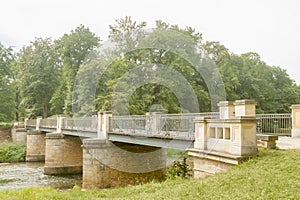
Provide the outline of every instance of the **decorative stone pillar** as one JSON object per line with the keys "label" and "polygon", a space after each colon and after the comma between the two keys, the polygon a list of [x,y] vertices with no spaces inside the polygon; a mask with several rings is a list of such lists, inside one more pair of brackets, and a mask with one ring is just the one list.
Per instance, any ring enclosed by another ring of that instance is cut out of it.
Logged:
{"label": "decorative stone pillar", "polygon": [[235,107],[235,115],[236,117],[243,116],[252,116],[250,117],[256,116],[256,104],[254,100],[236,100],[233,104]]}
{"label": "decorative stone pillar", "polygon": [[81,147],[82,143],[80,137],[70,136],[64,135],[61,133],[47,133],[46,138],[45,162],[44,170],[44,174],[52,175],[71,174],[77,174],[82,173],[82,149]]}
{"label": "decorative stone pillar", "polygon": [[220,116],[220,119],[227,119],[231,118],[235,116],[235,109],[234,105],[232,101],[222,101],[218,103]]}
{"label": "decorative stone pillar", "polygon": [[26,161],[31,162],[40,162],[45,161],[45,136],[46,134],[40,131],[28,131],[27,134]]}
{"label": "decorative stone pillar", "polygon": [[291,133],[293,138],[300,138],[300,104],[296,105],[292,105],[291,107],[292,111],[292,128]]}
{"label": "decorative stone pillar", "polygon": [[161,180],[165,179],[166,165],[166,151],[163,149],[155,147],[145,146],[123,143],[113,143],[107,140],[99,139],[85,139],[83,142],[83,188],[87,189],[121,187],[129,185],[135,185],[148,182],[152,180]]}

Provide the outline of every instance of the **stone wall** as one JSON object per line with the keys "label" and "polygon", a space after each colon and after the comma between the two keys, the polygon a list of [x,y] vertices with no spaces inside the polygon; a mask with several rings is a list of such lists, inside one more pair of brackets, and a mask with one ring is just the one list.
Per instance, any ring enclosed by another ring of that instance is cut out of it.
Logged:
{"label": "stone wall", "polygon": [[11,130],[10,128],[6,128],[0,127],[0,142],[6,142],[4,141],[10,142],[12,141],[11,136]]}
{"label": "stone wall", "polygon": [[83,141],[83,188],[89,189],[98,188],[123,187],[129,185],[135,185],[148,182],[152,180],[161,180],[165,179],[166,167],[166,151],[160,148],[122,143],[113,143],[106,140],[94,139],[88,139]]}

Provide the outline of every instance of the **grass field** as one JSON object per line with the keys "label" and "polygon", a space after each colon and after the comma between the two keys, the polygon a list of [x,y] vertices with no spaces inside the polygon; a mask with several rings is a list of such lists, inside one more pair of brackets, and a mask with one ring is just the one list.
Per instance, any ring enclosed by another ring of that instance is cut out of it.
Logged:
{"label": "grass field", "polygon": [[270,199],[300,199],[300,150],[290,150],[286,151],[272,150],[260,150],[259,155],[238,166],[231,168],[228,172],[204,179],[194,180],[196,179],[184,180],[179,179],[166,181],[162,183],[151,183],[143,185],[116,189],[112,189],[85,191],[81,191],[81,187],[74,187],[74,189],[66,191],[60,191],[49,188],[35,188],[18,190],[0,191],[0,199],[92,199],[181,199]]}

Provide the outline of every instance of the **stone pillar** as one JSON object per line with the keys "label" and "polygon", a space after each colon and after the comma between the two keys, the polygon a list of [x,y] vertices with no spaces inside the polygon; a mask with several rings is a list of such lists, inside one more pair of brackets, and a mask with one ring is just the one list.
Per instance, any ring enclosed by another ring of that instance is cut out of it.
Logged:
{"label": "stone pillar", "polygon": [[101,119],[102,125],[99,127],[101,128],[98,134],[99,138],[102,139],[107,139],[109,130],[109,119],[112,115],[112,112],[110,111],[105,111],[102,115],[100,121]]}
{"label": "stone pillar", "polygon": [[232,101],[222,101],[218,103],[220,115],[220,119],[229,119],[235,116],[235,109],[234,105]]}
{"label": "stone pillar", "polygon": [[121,187],[129,185],[135,185],[148,182],[152,180],[165,180],[166,164],[166,151],[160,148],[122,143],[113,143],[107,140],[97,139],[85,139],[83,142],[83,188],[87,189]]}
{"label": "stone pillar", "polygon": [[26,157],[26,161],[31,162],[41,162],[45,160],[45,133],[44,133],[40,131],[28,131],[27,134],[27,144]]}
{"label": "stone pillar", "polygon": [[164,113],[160,112],[147,112],[146,114],[148,117],[148,119],[146,123],[146,129],[148,132],[148,133],[152,134],[156,134],[160,132],[163,127],[160,124],[160,120],[159,122],[161,115]]}
{"label": "stone pillar", "polygon": [[37,131],[40,130],[40,119],[41,121],[42,117],[37,117],[36,120],[36,129]]}
{"label": "stone pillar", "polygon": [[256,104],[254,100],[236,100],[233,104],[235,107],[235,115],[236,117],[243,116],[252,116],[250,117],[256,116]]}
{"label": "stone pillar", "polygon": [[70,136],[64,135],[61,133],[47,133],[46,138],[45,162],[44,170],[44,174],[52,175],[71,174],[77,174],[82,173],[82,149],[81,147],[82,143],[80,137]]}
{"label": "stone pillar", "polygon": [[194,120],[195,128],[195,137],[194,148],[204,150],[208,149],[207,148],[207,126],[206,119],[203,117],[198,117]]}
{"label": "stone pillar", "polygon": [[291,133],[293,138],[300,138],[300,104],[296,105],[292,105],[291,107],[292,111],[292,128]]}
{"label": "stone pillar", "polygon": [[103,122],[103,114],[102,112],[98,112],[97,115],[97,138],[103,139],[107,139],[103,137],[105,136],[104,135],[102,131],[103,131],[103,126],[102,128]]}
{"label": "stone pillar", "polygon": [[15,122],[11,130],[12,143],[13,142],[17,142],[26,143],[27,139],[27,131],[25,127],[24,128],[24,123]]}

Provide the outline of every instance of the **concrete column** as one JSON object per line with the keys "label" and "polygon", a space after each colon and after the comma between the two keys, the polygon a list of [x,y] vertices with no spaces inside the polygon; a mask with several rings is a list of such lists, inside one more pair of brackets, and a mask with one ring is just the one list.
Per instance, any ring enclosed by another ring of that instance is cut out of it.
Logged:
{"label": "concrete column", "polygon": [[28,131],[27,134],[27,144],[26,157],[26,161],[31,162],[41,162],[45,160],[45,133],[44,133],[40,131]]}
{"label": "concrete column", "polygon": [[69,174],[78,174],[82,172],[82,149],[81,147],[82,143],[80,137],[70,136],[64,135],[61,133],[47,133],[46,137],[46,141],[45,160],[44,174],[52,175]]}
{"label": "concrete column", "polygon": [[235,115],[236,117],[243,116],[249,116],[251,117],[256,116],[256,104],[254,100],[236,100],[233,104],[235,107]]}
{"label": "concrete column", "polygon": [[103,134],[102,133],[103,129],[102,124],[103,126],[103,114],[102,112],[98,112],[97,115],[97,138],[104,139],[105,139]]}
{"label": "concrete column", "polygon": [[85,139],[83,142],[83,188],[87,189],[121,187],[129,185],[135,185],[148,182],[152,180],[161,180],[165,179],[166,165],[166,153],[164,149],[153,147],[130,144],[122,143],[113,143],[107,140],[95,139]]}
{"label": "concrete column", "polygon": [[220,119],[229,119],[234,117],[235,115],[235,108],[232,101],[222,101],[218,103],[220,116]]}
{"label": "concrete column", "polygon": [[292,111],[292,128],[291,133],[293,138],[300,138],[300,104],[296,105],[292,105],[291,107]]}

